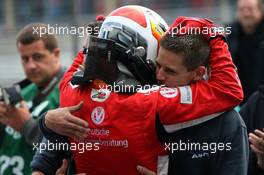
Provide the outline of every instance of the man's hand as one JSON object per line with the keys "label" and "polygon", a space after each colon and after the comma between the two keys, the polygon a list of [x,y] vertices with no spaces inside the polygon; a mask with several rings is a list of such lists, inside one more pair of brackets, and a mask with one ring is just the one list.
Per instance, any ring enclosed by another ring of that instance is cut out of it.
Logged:
{"label": "man's hand", "polygon": [[45,174],[39,171],[34,171],[36,172],[32,172],[32,175],[45,175]]}
{"label": "man's hand", "polygon": [[3,123],[4,124],[7,118],[6,113],[7,115],[8,107],[4,102],[0,101],[0,123]]}
{"label": "man's hand", "polygon": [[82,108],[83,102],[82,102],[77,105],[68,107],[53,109],[55,110],[49,110],[46,115],[45,118],[45,126],[58,134],[70,137],[76,139],[80,139],[84,138],[89,130],[87,122],[71,114],[71,112],[79,111],[78,110]]}
{"label": "man's hand", "polygon": [[251,145],[250,146],[253,152],[256,153],[258,161],[257,159],[258,166],[259,165],[263,170],[264,168],[264,128],[263,131],[259,130],[255,130],[254,133],[250,133],[249,136],[249,140],[251,143]]}
{"label": "man's hand", "polygon": [[30,119],[30,113],[25,101],[20,102],[20,107],[9,106],[5,104],[2,102],[0,102],[0,123],[5,124],[3,125],[8,125],[15,129],[16,131],[20,132],[27,121],[28,120]]}
{"label": "man's hand", "polygon": [[156,173],[142,166],[139,165],[136,167],[138,172],[143,175],[156,175]]}
{"label": "man's hand", "polygon": [[65,175],[68,167],[68,161],[65,159],[64,159],[61,167],[57,170],[55,175]]}
{"label": "man's hand", "polygon": [[[55,175],[66,175],[67,170],[68,166],[68,161],[65,159],[64,158],[62,166],[57,170]],[[86,175],[86,173],[81,173],[79,174],[74,174],[77,175]]]}
{"label": "man's hand", "polygon": [[[181,17],[177,17],[176,19],[167,31],[167,33],[171,34],[172,36],[175,35],[182,35],[196,33],[201,34],[209,40],[218,36],[224,37],[223,36],[225,35],[219,31],[217,29],[216,25],[210,20],[205,18],[189,17],[179,16]],[[202,32],[202,31],[206,31],[207,32]],[[201,30],[196,30],[199,29]],[[201,32],[196,32],[199,31]]]}
{"label": "man's hand", "polygon": [[260,168],[264,170],[264,155],[258,154],[257,155],[257,163]]}
{"label": "man's hand", "polygon": [[254,133],[250,133],[249,136],[249,140],[251,143],[251,145],[250,145],[252,149],[252,151],[259,154],[263,154],[264,156],[264,131],[263,133],[264,129],[263,131],[257,129],[257,130],[254,131]]}

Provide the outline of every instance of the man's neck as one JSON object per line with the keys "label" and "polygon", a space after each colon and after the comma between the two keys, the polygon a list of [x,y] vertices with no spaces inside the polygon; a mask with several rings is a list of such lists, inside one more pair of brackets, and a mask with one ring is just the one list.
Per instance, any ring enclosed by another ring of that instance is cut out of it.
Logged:
{"label": "man's neck", "polygon": [[256,29],[256,27],[243,27],[243,30],[245,34],[250,35],[254,34]]}
{"label": "man's neck", "polygon": [[54,70],[54,74],[51,76],[52,77],[46,80],[40,84],[36,85],[40,88],[38,89],[42,89],[46,88],[53,79],[56,75],[57,77],[57,75],[59,72],[61,68],[61,65],[59,65],[56,70],[55,72]]}

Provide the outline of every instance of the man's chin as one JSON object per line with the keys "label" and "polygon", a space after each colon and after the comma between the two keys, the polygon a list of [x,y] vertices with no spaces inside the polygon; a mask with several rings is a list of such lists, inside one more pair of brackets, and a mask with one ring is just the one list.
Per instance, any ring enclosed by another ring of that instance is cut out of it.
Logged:
{"label": "man's chin", "polygon": [[159,86],[161,86],[170,88],[174,88],[179,87],[177,85],[173,84],[168,84],[164,83]]}
{"label": "man's chin", "polygon": [[255,27],[257,24],[256,25],[253,19],[247,20],[249,19],[245,20],[243,23],[243,26],[248,27]]}
{"label": "man's chin", "polygon": [[167,84],[163,82],[158,82],[158,85],[162,87],[172,87]]}
{"label": "man's chin", "polygon": [[36,85],[41,84],[42,80],[41,78],[34,76],[28,77],[28,79],[33,83],[38,84]]}
{"label": "man's chin", "polygon": [[164,82],[158,81],[158,85],[161,86],[167,86]]}

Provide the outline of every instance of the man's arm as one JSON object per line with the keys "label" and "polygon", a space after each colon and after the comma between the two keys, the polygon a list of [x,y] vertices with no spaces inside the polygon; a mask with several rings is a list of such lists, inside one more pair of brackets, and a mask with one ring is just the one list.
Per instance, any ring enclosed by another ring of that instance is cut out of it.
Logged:
{"label": "man's arm", "polygon": [[257,129],[253,132],[255,133],[250,133],[249,136],[249,140],[251,143],[250,148],[251,146],[251,150],[257,155],[257,163],[258,167],[264,171],[264,128],[262,131]]}
{"label": "man's arm", "polygon": [[42,134],[39,128],[39,121],[40,120],[31,118],[26,121],[26,122],[23,126],[21,130],[21,134],[25,139],[26,143],[30,145],[33,145],[33,143],[38,143],[40,142],[42,138]]}
{"label": "man's arm", "polygon": [[260,119],[262,116],[260,115],[262,110],[262,95],[260,91],[256,91],[251,95],[247,101],[241,108],[240,113],[246,124],[249,135],[250,147],[250,171],[254,169],[254,171],[260,171],[258,172],[259,173],[255,172],[254,173],[260,174],[264,173],[264,128],[263,130],[259,127],[263,126]]}
{"label": "man's arm", "polygon": [[18,104],[21,106],[17,107],[11,106],[4,104],[4,102],[0,102],[0,122],[5,125],[8,125],[15,129],[16,131],[21,132],[22,129],[24,125],[30,118],[30,113],[28,108],[25,102],[23,101]]}
{"label": "man's arm", "polygon": [[33,172],[32,175],[45,175],[45,174],[39,171],[35,171],[37,172]]}
{"label": "man's arm", "polygon": [[60,93],[63,93],[64,89],[65,88],[69,86],[70,84],[71,86],[70,82],[72,78],[72,76],[80,67],[83,64],[84,56],[82,52],[83,51],[79,51],[75,59],[74,60],[73,64],[71,66],[66,72],[64,75],[60,84]]}
{"label": "man's arm", "polygon": [[[52,142],[56,141],[62,142],[66,142],[67,138],[66,136],[74,138],[79,138],[87,132],[87,122],[84,121],[72,115],[70,113],[81,108],[82,104],[81,103],[71,107],[60,108],[48,111],[39,121],[39,125],[42,132],[44,136]],[[46,172],[48,169],[52,174],[56,174],[55,173],[62,163],[63,158],[60,151],[56,150],[53,151],[45,150],[40,153],[39,151],[36,153],[31,164],[31,166],[36,175],[41,172]],[[64,88],[71,85],[72,74],[77,71],[80,65],[82,65],[84,57],[82,53],[79,52],[72,65],[67,71],[64,76],[61,82],[60,87],[61,93],[63,93]],[[41,144],[46,144],[48,140],[44,140]],[[44,162],[44,165],[39,162]],[[53,159],[55,162],[54,164]]]}
{"label": "man's arm", "polygon": [[[68,155],[66,151],[62,150],[56,150],[42,149],[38,149],[38,150],[34,156],[32,161],[31,164],[32,169],[36,174],[41,172],[45,174],[55,174],[58,168],[59,169],[61,167],[62,161],[63,159],[68,157]],[[44,137],[41,143],[42,145],[46,145],[47,148],[49,143],[50,145],[51,143],[45,138]],[[67,143],[62,143],[65,144],[69,144]]]}
{"label": "man's arm", "polygon": [[80,110],[82,106],[82,102],[77,105],[62,108],[58,108],[53,110],[49,110],[40,120],[40,128],[44,136],[52,141],[55,140],[66,141],[68,137],[73,138],[80,139],[86,136],[87,132],[89,131],[88,127],[88,123],[84,120],[74,116],[70,113]]}
{"label": "man's arm", "polygon": [[237,129],[236,132],[230,134],[223,142],[224,143],[231,143],[230,146],[230,150],[219,150],[214,154],[213,154],[211,159],[209,169],[210,167],[210,174],[219,175],[247,175],[249,155],[249,148],[247,135],[247,131],[245,126],[244,126]]}
{"label": "man's arm", "polygon": [[31,145],[34,143],[39,142],[42,136],[38,126],[38,120],[32,118],[30,114],[29,110],[25,102],[23,101],[22,100],[19,107],[8,106],[6,105],[2,102],[0,102],[0,123],[1,123],[6,126],[9,126],[13,128],[17,131],[20,132],[23,137],[24,137],[27,144]]}

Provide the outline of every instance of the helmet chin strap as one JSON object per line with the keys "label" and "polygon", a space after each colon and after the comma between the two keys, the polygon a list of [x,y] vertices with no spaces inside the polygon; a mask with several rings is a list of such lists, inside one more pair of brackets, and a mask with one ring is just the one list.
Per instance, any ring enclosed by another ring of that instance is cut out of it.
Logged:
{"label": "helmet chin strap", "polygon": [[132,75],[131,71],[128,70],[128,69],[124,64],[117,60],[117,64],[118,68],[120,71],[121,72],[126,75],[131,76],[129,77],[135,78],[133,74]]}

